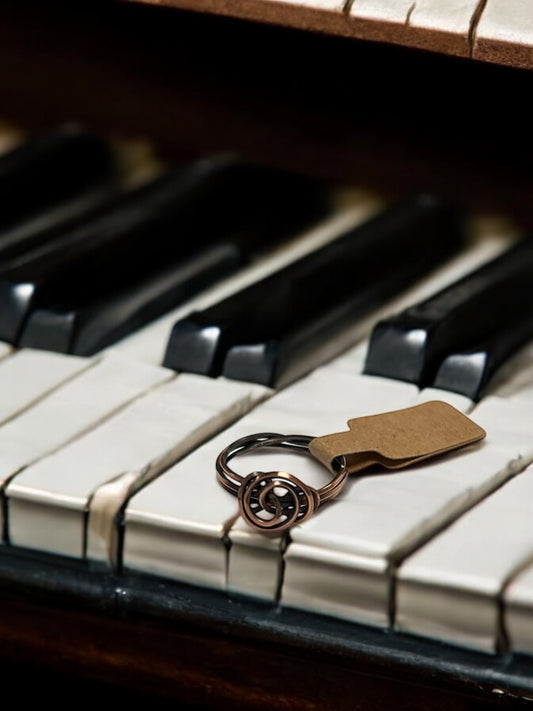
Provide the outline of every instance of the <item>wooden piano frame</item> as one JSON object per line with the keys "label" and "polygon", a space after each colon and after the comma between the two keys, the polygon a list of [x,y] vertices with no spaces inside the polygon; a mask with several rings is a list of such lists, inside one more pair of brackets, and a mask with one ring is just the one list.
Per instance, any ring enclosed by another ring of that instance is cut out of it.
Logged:
{"label": "wooden piano frame", "polygon": [[[337,183],[361,185],[391,198],[415,190],[436,190],[478,212],[488,209],[508,216],[528,229],[532,226],[531,128],[523,98],[531,94],[533,74],[525,71],[443,56],[433,53],[330,37],[167,9],[93,0],[4,3],[0,28],[0,116],[31,131],[65,119],[77,119],[108,135],[149,137],[168,158],[188,158],[208,151],[234,149],[255,160],[295,168]],[[37,698],[46,691],[60,703],[68,686],[87,701],[148,699],[151,704],[180,700],[201,709],[336,709],[473,709],[521,707],[533,699],[533,659],[472,653],[447,645],[292,610],[281,610],[252,600],[228,598],[225,594],[127,573],[116,575],[71,562],[4,547],[0,552],[0,654],[5,675],[23,668]]]}

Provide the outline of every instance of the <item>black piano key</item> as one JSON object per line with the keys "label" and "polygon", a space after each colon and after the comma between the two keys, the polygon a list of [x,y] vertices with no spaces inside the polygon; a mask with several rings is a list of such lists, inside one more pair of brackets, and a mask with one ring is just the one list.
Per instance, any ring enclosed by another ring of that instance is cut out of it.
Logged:
{"label": "black piano key", "polygon": [[412,382],[422,388],[434,382],[440,363],[448,356],[481,341],[505,326],[519,314],[532,309],[531,281],[533,277],[533,239],[523,239],[503,254],[428,299],[376,324],[371,335],[364,368],[365,373]]}
{"label": "black piano key", "polygon": [[477,402],[483,397],[493,377],[501,366],[522,346],[533,338],[533,303],[532,308],[528,309],[517,317],[510,314],[510,321],[479,343],[473,344],[459,352],[449,354],[440,365],[433,383],[434,387],[462,394]]}
{"label": "black piano key", "polygon": [[109,207],[120,194],[121,190],[120,182],[110,181],[105,178],[102,182],[59,204],[44,209],[30,218],[17,223],[0,231],[0,265],[4,262],[10,261],[37,247],[41,246],[59,237],[64,233],[86,222],[99,212]]}
{"label": "black piano key", "polygon": [[329,244],[205,310],[192,313],[174,325],[167,345],[164,364],[172,369],[215,376],[219,375],[276,386],[303,369],[312,355],[333,339],[342,337],[364,315],[433,267],[459,247],[464,241],[463,223],[459,213],[429,196],[421,196],[392,207],[372,219],[342,235]]}
{"label": "black piano key", "polygon": [[117,164],[111,146],[107,141],[76,124],[66,124],[28,139],[16,147],[0,156],[0,192],[2,199],[0,214],[0,227],[11,225],[50,206],[55,205],[87,189],[105,179],[116,180],[118,171]]}
{"label": "black piano key", "polygon": [[178,265],[144,279],[101,298],[71,307],[67,304],[58,304],[45,309],[37,309],[29,316],[18,345],[24,347],[44,349],[83,356],[91,356],[138,329],[147,322],[168,310],[177,303],[183,302],[214,282],[242,265],[242,252],[235,244],[227,243],[214,246],[188,258]]}
{"label": "black piano key", "polygon": [[[35,322],[36,336],[25,332],[25,342],[39,343],[41,348],[53,348],[55,343],[65,343],[65,329],[70,330],[69,340],[73,345],[78,321],[71,316],[79,309],[89,312],[92,303],[96,304],[138,284],[141,289],[144,280],[202,253],[209,246],[229,242],[240,250],[240,264],[244,263],[256,253],[284,238],[289,231],[298,230],[329,208],[329,198],[324,187],[315,181],[278,170],[249,165],[231,157],[219,156],[173,170],[123,196],[110,208],[76,229],[6,265],[0,265],[0,339],[18,344],[26,320],[37,308],[40,313]],[[155,298],[137,312],[136,324],[143,313],[153,315],[168,302],[166,298]]]}

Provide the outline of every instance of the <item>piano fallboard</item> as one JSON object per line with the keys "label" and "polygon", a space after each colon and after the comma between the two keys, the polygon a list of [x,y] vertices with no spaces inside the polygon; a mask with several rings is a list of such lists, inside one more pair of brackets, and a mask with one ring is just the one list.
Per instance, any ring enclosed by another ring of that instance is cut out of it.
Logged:
{"label": "piano fallboard", "polygon": [[442,0],[303,0],[143,0],[133,1],[238,18],[357,39],[400,45],[448,55],[471,58],[475,60],[529,69],[533,69],[533,12],[528,0],[467,0],[460,3]]}

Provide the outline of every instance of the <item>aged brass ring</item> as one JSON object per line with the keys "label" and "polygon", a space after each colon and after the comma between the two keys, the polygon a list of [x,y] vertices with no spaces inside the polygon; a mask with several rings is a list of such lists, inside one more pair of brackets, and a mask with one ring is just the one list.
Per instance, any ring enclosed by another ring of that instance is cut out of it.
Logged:
{"label": "aged brass ring", "polygon": [[253,528],[260,531],[283,531],[308,519],[322,503],[332,499],[339,494],[347,480],[348,472],[341,457],[339,468],[330,482],[318,490],[304,483],[295,476],[284,471],[263,472],[255,471],[244,477],[238,474],[229,467],[228,461],[237,455],[264,447],[286,449],[302,453],[309,453],[308,444],[315,437],[295,434],[285,435],[277,433],[257,433],[240,438],[229,445],[218,455],[216,462],[217,479],[224,488],[238,497],[239,509],[245,521]]}

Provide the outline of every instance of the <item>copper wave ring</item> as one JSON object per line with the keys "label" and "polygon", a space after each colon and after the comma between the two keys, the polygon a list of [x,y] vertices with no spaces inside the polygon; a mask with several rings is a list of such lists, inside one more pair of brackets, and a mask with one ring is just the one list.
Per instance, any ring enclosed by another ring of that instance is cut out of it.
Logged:
{"label": "copper wave ring", "polygon": [[339,468],[330,482],[318,490],[304,483],[295,476],[284,471],[261,472],[256,470],[244,477],[238,474],[228,466],[228,461],[237,455],[264,447],[286,449],[302,453],[309,453],[308,446],[313,437],[305,435],[284,435],[276,433],[258,433],[243,437],[233,442],[218,455],[216,462],[217,480],[225,489],[238,497],[239,509],[244,520],[253,528],[263,532],[267,531],[280,532],[306,520],[316,511],[321,504],[336,497],[342,489],[348,477],[348,471],[341,460]]}

